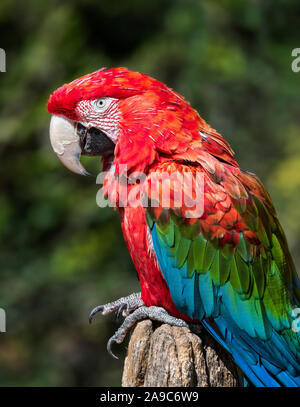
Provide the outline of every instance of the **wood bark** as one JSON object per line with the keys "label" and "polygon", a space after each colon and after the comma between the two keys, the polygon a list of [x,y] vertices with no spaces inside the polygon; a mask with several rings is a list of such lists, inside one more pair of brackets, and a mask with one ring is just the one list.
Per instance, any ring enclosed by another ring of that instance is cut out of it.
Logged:
{"label": "wood bark", "polygon": [[127,387],[233,387],[239,386],[238,369],[228,353],[203,329],[197,334],[192,332],[187,328],[174,327],[166,324],[160,325],[149,320],[145,320],[137,324],[133,331],[129,342],[127,356],[125,360],[122,382],[122,386]]}

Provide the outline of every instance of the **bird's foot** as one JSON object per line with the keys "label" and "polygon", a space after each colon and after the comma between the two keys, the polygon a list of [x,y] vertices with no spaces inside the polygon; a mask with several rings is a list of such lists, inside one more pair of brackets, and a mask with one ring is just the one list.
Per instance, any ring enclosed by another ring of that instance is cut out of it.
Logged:
{"label": "bird's foot", "polygon": [[90,324],[95,316],[99,311],[103,315],[107,315],[113,312],[116,312],[118,318],[122,314],[123,317],[127,317],[130,313],[134,311],[138,308],[144,305],[143,301],[141,299],[141,293],[134,293],[126,297],[123,297],[113,302],[98,306],[93,309],[90,314],[89,319]]}
{"label": "bird's foot", "polygon": [[112,337],[109,340],[107,344],[107,351],[112,357],[117,358],[113,353],[111,349],[114,343],[122,343],[126,335],[128,330],[132,327],[138,322],[145,319],[149,319],[164,323],[181,327],[189,327],[188,323],[183,320],[174,317],[168,314],[166,310],[163,308],[155,306],[145,307],[147,306],[141,306],[127,316],[122,324]]}

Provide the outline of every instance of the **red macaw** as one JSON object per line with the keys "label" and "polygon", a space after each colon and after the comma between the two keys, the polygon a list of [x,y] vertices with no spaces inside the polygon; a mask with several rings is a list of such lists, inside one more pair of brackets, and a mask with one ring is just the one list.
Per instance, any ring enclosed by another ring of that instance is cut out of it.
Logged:
{"label": "red macaw", "polygon": [[[228,143],[204,121],[183,97],[160,82],[144,74],[130,71],[125,68],[115,68],[91,73],[62,86],[49,97],[48,110],[52,115],[50,130],[51,143],[60,160],[71,170],[80,174],[87,174],[80,162],[80,154],[101,156],[105,173],[103,190],[111,204],[119,209],[124,237],[136,268],[142,292],[93,309],[90,319],[98,310],[105,314],[118,310],[126,319],[108,343],[108,351],[114,342],[121,343],[128,329],[138,320],[149,318],[180,326],[187,326],[191,323],[201,323],[230,354],[249,380],[256,386],[300,386],[300,336],[297,327],[297,310],[300,306],[300,285],[284,234],[269,195],[255,174],[241,170]],[[176,205],[175,195],[180,186],[191,201]],[[191,204],[199,199],[201,210],[191,217]],[[167,183],[170,189],[170,202],[165,204],[162,197]],[[133,204],[126,199],[134,192],[135,199]],[[166,175],[175,177],[166,181]]]}

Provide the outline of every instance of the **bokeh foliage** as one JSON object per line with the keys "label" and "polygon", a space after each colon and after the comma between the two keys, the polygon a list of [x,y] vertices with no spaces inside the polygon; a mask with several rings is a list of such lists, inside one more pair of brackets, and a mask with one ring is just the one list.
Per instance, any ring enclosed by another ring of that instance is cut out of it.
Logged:
{"label": "bokeh foliage", "polygon": [[[99,209],[95,201],[97,189],[95,179],[76,176],[62,166],[51,150],[48,137],[49,116],[45,109],[49,93],[63,83],[102,67],[124,66],[155,76],[180,92],[196,107],[203,117],[231,143],[242,167],[257,173],[269,189],[288,237],[294,257],[299,269],[300,219],[300,153],[299,74],[291,71],[291,50],[300,46],[299,26],[300,4],[298,0],[206,0],[76,0],[70,1],[0,0],[0,47],[7,51],[7,72],[0,74],[0,263],[0,306],[7,311],[7,333],[0,336],[0,385],[77,385],[82,386],[119,385],[125,346],[115,349],[121,356],[119,361],[112,360],[106,353],[106,342],[117,326],[112,317],[98,318],[96,325],[88,326],[87,316],[93,306],[139,290],[136,275],[121,235],[118,214],[109,208]],[[95,174],[99,168],[97,159],[85,160],[86,167]]]}

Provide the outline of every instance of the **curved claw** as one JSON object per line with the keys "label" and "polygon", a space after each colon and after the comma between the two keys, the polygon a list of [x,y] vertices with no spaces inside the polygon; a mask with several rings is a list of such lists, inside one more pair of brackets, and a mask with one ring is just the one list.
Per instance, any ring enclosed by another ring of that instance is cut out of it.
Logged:
{"label": "curved claw", "polygon": [[117,309],[116,314],[116,319],[120,319],[119,318],[121,314],[126,308],[126,311],[128,307],[126,303],[124,303]]}
{"label": "curved claw", "polygon": [[104,306],[100,305],[100,306],[95,307],[91,312],[89,316],[89,322],[91,325],[94,316],[99,312],[102,312],[104,310]]}
{"label": "curved claw", "polygon": [[108,340],[107,345],[107,351],[113,358],[118,359],[118,357],[113,353],[111,348],[112,348],[113,343],[117,343],[116,342],[114,339],[114,337],[112,337]]}

